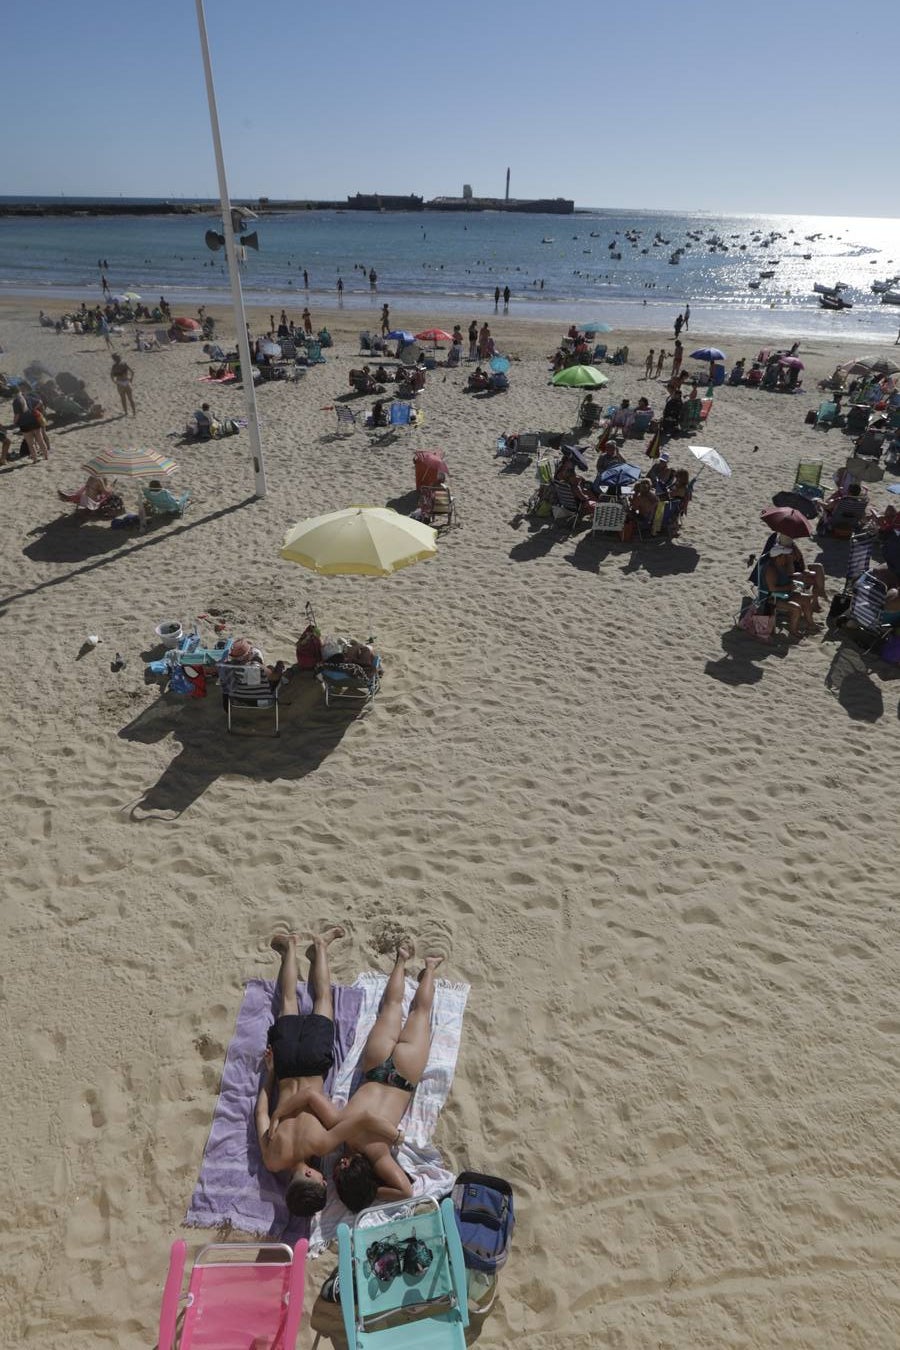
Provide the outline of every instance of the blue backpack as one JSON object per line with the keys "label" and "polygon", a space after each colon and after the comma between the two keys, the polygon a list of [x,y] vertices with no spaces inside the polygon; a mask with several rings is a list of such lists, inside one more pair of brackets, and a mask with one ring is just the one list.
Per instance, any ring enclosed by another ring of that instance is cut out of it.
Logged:
{"label": "blue backpack", "polygon": [[452,1201],[463,1250],[465,1264],[468,1269],[490,1274],[498,1271],[506,1264],[515,1224],[512,1188],[507,1181],[492,1176],[475,1172],[463,1172],[457,1178],[452,1191]]}

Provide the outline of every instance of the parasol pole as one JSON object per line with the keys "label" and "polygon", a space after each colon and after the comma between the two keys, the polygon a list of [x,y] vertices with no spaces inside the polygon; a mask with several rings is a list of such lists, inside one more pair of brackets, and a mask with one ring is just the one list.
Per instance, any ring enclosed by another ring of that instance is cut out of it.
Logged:
{"label": "parasol pole", "polygon": [[266,474],[258,418],[249,341],[234,236],[234,226],[225,170],[205,18],[203,0],[195,0],[210,119],[223,219],[223,233],[230,280],[240,362],[254,472],[256,497],[261,498],[267,495]]}

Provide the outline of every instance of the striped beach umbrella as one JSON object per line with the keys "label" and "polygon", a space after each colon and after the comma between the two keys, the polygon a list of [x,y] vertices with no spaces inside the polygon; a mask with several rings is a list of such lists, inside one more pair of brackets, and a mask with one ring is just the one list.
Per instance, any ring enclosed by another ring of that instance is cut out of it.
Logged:
{"label": "striped beach umbrella", "polygon": [[148,449],[138,448],[114,448],[98,452],[82,465],[86,471],[97,476],[122,478],[135,477],[157,478],[170,476],[178,467],[176,462],[169,457]]}

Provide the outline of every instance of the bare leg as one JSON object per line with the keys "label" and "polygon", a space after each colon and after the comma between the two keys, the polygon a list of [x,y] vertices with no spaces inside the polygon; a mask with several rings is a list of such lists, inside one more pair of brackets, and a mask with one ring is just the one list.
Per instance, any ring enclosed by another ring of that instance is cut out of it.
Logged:
{"label": "bare leg", "polygon": [[393,1052],[402,1031],[402,1005],[405,991],[406,963],[413,954],[412,943],[398,946],[394,966],[385,989],[378,1015],[367,1040],[363,1057],[363,1070],[366,1072],[380,1064]]}
{"label": "bare leg", "polygon": [[297,994],[298,973],[296,954],[297,934],[292,933],[285,936],[279,934],[273,937],[270,946],[281,955],[281,965],[278,978],[280,994],[280,1005],[279,1016],[299,1014]]}
{"label": "bare leg", "polygon": [[345,930],[337,925],[314,937],[309,980],[313,1001],[313,1012],[333,1020],[333,1004],[328,956],[328,945],[337,938],[344,936]]}
{"label": "bare leg", "polygon": [[430,1046],[430,1018],[435,992],[435,970],[443,960],[442,956],[433,955],[425,957],[425,967],[419,978],[419,985],[406,1022],[394,1050],[394,1060],[398,1071],[413,1084],[417,1083],[424,1072],[427,1063]]}

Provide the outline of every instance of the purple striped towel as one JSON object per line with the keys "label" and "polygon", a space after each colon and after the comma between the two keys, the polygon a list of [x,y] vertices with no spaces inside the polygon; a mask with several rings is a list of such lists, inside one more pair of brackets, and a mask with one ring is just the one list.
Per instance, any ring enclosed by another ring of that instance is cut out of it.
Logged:
{"label": "purple striped towel", "polygon": [[[268,1028],[274,1022],[277,1009],[276,982],[256,979],[247,982],[234,1034],[227,1051],[219,1095],[197,1183],[184,1223],[189,1226],[212,1227],[228,1224],[241,1231],[293,1243],[299,1236],[306,1236],[309,1221],[289,1215],[284,1200],[285,1183],[262,1165],[254,1118]],[[332,1081],[352,1046],[364,996],[361,988],[333,986],[335,1017],[335,1065],[324,1086],[330,1094]],[[298,986],[300,1013],[309,1013],[313,1008],[306,984]]]}

